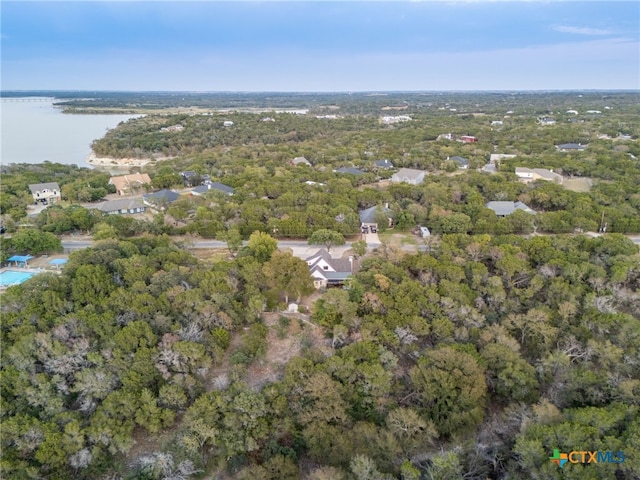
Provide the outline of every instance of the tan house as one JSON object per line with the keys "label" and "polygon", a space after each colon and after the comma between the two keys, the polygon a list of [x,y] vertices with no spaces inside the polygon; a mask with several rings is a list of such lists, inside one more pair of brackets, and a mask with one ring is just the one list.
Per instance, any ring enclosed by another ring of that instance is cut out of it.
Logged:
{"label": "tan house", "polygon": [[128,195],[140,192],[144,187],[144,185],[151,185],[151,180],[148,174],[135,173],[127,175],[111,177],[108,183],[115,186],[118,195]]}
{"label": "tan house", "polygon": [[35,203],[50,204],[55,203],[61,199],[61,194],[59,185],[55,182],[47,182],[49,183],[34,184],[30,184],[29,188],[32,195]]}

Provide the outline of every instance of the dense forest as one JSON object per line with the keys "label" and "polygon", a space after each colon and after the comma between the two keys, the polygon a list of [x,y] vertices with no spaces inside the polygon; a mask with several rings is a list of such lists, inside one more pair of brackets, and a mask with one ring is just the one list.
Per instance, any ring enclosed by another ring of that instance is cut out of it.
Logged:
{"label": "dense forest", "polygon": [[[150,174],[149,192],[167,188],[183,193],[175,202],[139,215],[106,215],[93,207],[115,192],[107,171],[60,164],[2,165],[0,261],[14,254],[46,254],[62,251],[61,234],[90,233],[94,246],[72,253],[61,271],[42,273],[0,294],[0,477],[15,479],[248,479],[376,480],[599,479],[636,480],[640,478],[640,252],[626,234],[640,232],[640,109],[637,92],[282,94],[95,93],[56,95],[68,111],[145,111],[146,115],[119,125],[92,144],[97,155],[151,158],[149,165],[131,170]],[[277,240],[294,238],[314,244],[351,239],[357,270],[343,287],[314,292],[307,262],[278,249]],[[31,216],[30,183],[58,182],[63,200]],[[382,243],[366,250],[360,241],[360,210],[375,206]],[[520,182],[515,167],[546,168],[562,175],[563,185],[550,181]],[[188,245],[197,237],[224,240],[229,248],[199,259]],[[499,217],[484,204],[498,200],[521,201],[535,211]],[[401,167],[424,169],[428,174],[420,185],[389,183],[390,176]],[[211,190],[197,197],[188,193],[207,178],[231,186],[233,196]],[[550,459],[557,453],[586,455],[561,467]],[[412,249],[403,249],[386,240],[392,232],[412,241]],[[493,154],[511,154],[495,162],[495,174],[480,171]],[[434,235],[422,240],[410,233],[420,224]],[[555,147],[568,142],[587,147],[566,153]],[[468,158],[469,169],[457,169],[453,156]],[[339,167],[358,167],[362,174],[338,173]],[[395,167],[386,171],[374,163],[387,158]],[[285,313],[291,301],[300,302],[299,313]],[[601,452],[599,463],[587,462],[589,452]],[[473,135],[477,142],[458,142],[460,135]],[[304,157],[311,165],[293,165],[295,157]],[[571,180],[583,181],[582,188],[571,188]]]}
{"label": "dense forest", "polygon": [[[260,365],[269,350],[268,334],[287,335],[292,329],[287,318],[267,327],[261,313],[280,301],[277,294],[290,287],[274,282],[273,272],[297,271],[292,296],[307,292],[308,273],[290,255],[278,253],[268,234],[255,235],[236,258],[204,264],[165,237],[145,236],[124,241],[108,240],[74,254],[61,275],[43,274],[7,291],[2,297],[2,478],[100,478],[109,472],[128,478],[197,478],[202,474],[241,479],[514,478],[634,479],[640,474],[640,309],[640,265],[637,247],[617,233],[598,238],[445,235],[427,254],[408,254],[388,247],[366,257],[347,289],[329,289],[311,310],[311,321],[323,328],[325,341],[301,334],[299,353],[282,366],[279,379],[258,385],[247,383],[250,366]],[[623,452],[624,463],[572,464],[561,470],[548,460],[554,449]],[[132,454],[146,437],[156,450]],[[222,376],[219,369],[226,357],[229,367]]]}

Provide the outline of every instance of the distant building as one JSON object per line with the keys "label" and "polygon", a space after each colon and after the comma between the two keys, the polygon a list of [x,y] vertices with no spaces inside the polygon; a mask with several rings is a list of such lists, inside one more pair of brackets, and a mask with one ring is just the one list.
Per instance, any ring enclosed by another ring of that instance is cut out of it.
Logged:
{"label": "distant building", "polygon": [[581,151],[585,150],[585,149],[587,145],[583,145],[579,143],[568,143],[564,144],[556,145],[556,148],[558,151],[565,152]]}
{"label": "distant building", "polygon": [[521,181],[526,183],[538,180],[552,181],[559,184],[563,184],[564,178],[560,175],[556,173],[551,170],[539,168],[531,169],[524,167],[515,167],[515,173]]}
{"label": "distant building", "polygon": [[234,122],[230,121],[224,121],[223,124],[224,127],[229,127],[233,126]]}
{"label": "distant building", "polygon": [[391,178],[391,182],[396,183],[408,183],[413,185],[417,185],[423,182],[425,177],[428,173],[426,171],[408,168],[402,168],[393,174]]}
{"label": "distant building", "polygon": [[355,175],[361,175],[365,174],[365,172],[357,168],[353,167],[342,167],[333,171],[336,173],[348,174]]}
{"label": "distant building", "polygon": [[27,185],[33,197],[35,203],[52,204],[61,200],[61,194],[59,185],[55,182],[47,182],[49,183],[31,184]]}
{"label": "distant building", "polygon": [[514,158],[518,155],[512,154],[490,154],[490,158],[489,161],[490,163],[494,163],[498,162],[503,159],[507,159]]}
{"label": "distant building", "polygon": [[539,117],[538,119],[538,123],[545,126],[555,125],[557,123],[556,122],[555,118],[551,117]]}
{"label": "distant building", "polygon": [[452,161],[456,164],[458,169],[466,170],[469,166],[469,160],[463,157],[457,156],[452,156],[454,157],[450,157],[446,160],[450,160]]}
{"label": "distant building", "polygon": [[394,168],[393,164],[390,160],[386,159],[381,159],[383,160],[378,160],[374,162],[375,167],[379,169],[384,169],[386,170]]}
{"label": "distant building", "polygon": [[295,166],[303,165],[308,166],[312,166],[312,164],[304,157],[296,157],[290,162]]}
{"label": "distant building", "polygon": [[132,174],[119,176],[110,177],[109,184],[114,185],[117,194],[122,196],[136,193],[142,190],[145,185],[151,185],[151,180],[148,174],[144,173],[136,173]]}
{"label": "distant building", "polygon": [[235,190],[231,187],[217,182],[208,182],[203,185],[196,187],[191,190],[192,195],[198,196],[203,194],[209,191],[214,190],[232,196]]}
{"label": "distant building", "polygon": [[381,117],[381,122],[385,124],[391,124],[405,122],[413,120],[410,116],[406,115],[401,115],[399,116],[385,116]]}
{"label": "distant building", "polygon": [[475,143],[477,142],[477,138],[474,136],[466,135],[462,135],[464,136],[460,136],[459,141],[463,142],[464,143]]}
{"label": "distant building", "polygon": [[491,201],[485,204],[486,208],[493,210],[497,216],[502,217],[510,215],[517,210],[521,210],[527,213],[533,214],[537,213],[535,211],[522,202],[518,201],[515,202],[511,201]]}

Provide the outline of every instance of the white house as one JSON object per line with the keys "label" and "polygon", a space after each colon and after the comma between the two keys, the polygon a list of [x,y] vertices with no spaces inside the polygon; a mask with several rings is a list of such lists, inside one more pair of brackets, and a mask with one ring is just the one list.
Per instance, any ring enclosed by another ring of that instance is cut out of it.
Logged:
{"label": "white house", "polygon": [[328,252],[324,249],[320,249],[317,253],[306,259],[315,288],[319,289],[342,284],[351,276],[354,270],[354,261],[351,255],[348,259],[338,258],[332,258]]}
{"label": "white house", "polygon": [[33,184],[29,184],[28,186],[34,199],[35,203],[39,203],[48,204],[58,202],[61,198],[61,194],[59,185],[55,182],[47,182],[49,183]]}

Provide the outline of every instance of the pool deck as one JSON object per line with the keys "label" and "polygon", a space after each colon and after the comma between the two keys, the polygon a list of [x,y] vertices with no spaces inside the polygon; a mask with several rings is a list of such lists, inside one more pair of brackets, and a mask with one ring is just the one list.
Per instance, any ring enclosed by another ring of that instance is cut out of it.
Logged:
{"label": "pool deck", "polygon": [[[42,255],[29,260],[28,267],[15,266],[12,264],[5,265],[0,268],[0,273],[7,271],[16,271],[37,274],[47,272],[61,273],[64,266],[59,266],[48,264],[51,260],[60,258],[64,259],[68,259],[68,255],[60,254],[54,255]],[[5,289],[12,285],[7,285],[3,286],[0,286],[0,292],[7,290]]]}

